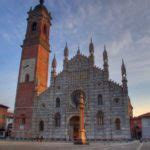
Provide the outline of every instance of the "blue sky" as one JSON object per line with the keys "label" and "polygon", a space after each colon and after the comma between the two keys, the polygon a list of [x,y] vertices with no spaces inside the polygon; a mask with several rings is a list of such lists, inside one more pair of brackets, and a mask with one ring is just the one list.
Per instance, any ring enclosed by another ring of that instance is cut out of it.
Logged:
{"label": "blue sky", "polygon": [[[121,84],[121,60],[123,57],[127,68],[129,93],[134,109],[134,115],[138,115],[150,111],[150,1],[148,0],[99,0],[45,0],[45,4],[51,13],[53,18],[52,23],[50,39],[52,53],[50,59],[51,61],[55,52],[58,62],[57,72],[62,71],[63,59],[63,52],[66,41],[67,41],[70,52],[70,58],[76,54],[78,45],[80,45],[81,52],[86,55],[88,55],[88,48],[91,36],[95,46],[95,55],[96,65],[102,68],[103,62],[102,55],[104,44],[106,45],[109,57],[109,62],[110,78]],[[31,6],[34,6],[38,4],[38,0],[32,0],[28,1],[22,0],[1,0],[0,5],[0,65],[0,103],[8,105],[12,110],[14,106],[18,73],[21,51],[21,45],[25,37],[27,12]]]}

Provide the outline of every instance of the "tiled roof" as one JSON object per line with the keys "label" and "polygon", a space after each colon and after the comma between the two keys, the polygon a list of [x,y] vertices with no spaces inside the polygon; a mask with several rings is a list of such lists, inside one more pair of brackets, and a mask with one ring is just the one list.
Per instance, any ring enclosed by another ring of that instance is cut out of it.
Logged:
{"label": "tiled roof", "polygon": [[10,107],[0,104],[0,108],[4,108],[8,109]]}
{"label": "tiled roof", "polygon": [[146,117],[150,117],[150,112],[143,114],[137,117],[143,118]]}

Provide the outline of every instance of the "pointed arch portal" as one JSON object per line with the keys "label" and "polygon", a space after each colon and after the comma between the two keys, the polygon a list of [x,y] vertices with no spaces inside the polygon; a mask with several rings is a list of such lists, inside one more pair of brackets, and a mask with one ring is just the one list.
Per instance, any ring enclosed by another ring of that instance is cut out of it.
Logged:
{"label": "pointed arch portal", "polygon": [[79,116],[74,116],[70,118],[69,123],[69,136],[71,140],[75,140],[79,139],[79,132],[80,128],[79,124],[80,118]]}

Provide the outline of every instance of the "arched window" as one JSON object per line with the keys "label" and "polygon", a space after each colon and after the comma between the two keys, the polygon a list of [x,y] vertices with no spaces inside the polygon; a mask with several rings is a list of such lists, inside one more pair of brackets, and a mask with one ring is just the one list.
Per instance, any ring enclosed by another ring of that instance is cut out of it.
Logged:
{"label": "arched window", "polygon": [[21,119],[21,125],[23,125],[24,126],[26,122],[26,119],[24,115]]}
{"label": "arched window", "polygon": [[55,116],[55,127],[60,127],[61,123],[61,117],[60,113],[56,113]]}
{"label": "arched window", "polygon": [[56,101],[56,107],[59,108],[60,106],[60,98],[57,98]]}
{"label": "arched window", "polygon": [[74,91],[71,95],[72,103],[75,107],[76,105],[76,109],[78,107],[80,102],[80,97],[82,93],[84,101],[85,103],[86,101],[86,97],[84,92],[80,90],[78,90]]}
{"label": "arched window", "polygon": [[43,31],[44,34],[47,35],[47,28],[46,24],[44,24]]}
{"label": "arched window", "polygon": [[22,114],[20,118],[20,129],[24,129],[26,122],[26,118],[24,114]]}
{"label": "arched window", "polygon": [[98,105],[103,105],[103,101],[101,93],[99,96],[98,94]]}
{"label": "arched window", "polygon": [[97,116],[97,122],[98,126],[100,126],[104,125],[104,115],[102,111],[98,111]]}
{"label": "arched window", "polygon": [[118,117],[115,121],[116,130],[120,130],[121,128],[121,122],[119,118]]}
{"label": "arched window", "polygon": [[25,78],[25,82],[29,82],[30,78],[29,74],[26,74]]}
{"label": "arched window", "polygon": [[32,31],[36,31],[37,29],[37,23],[35,21],[32,25]]}
{"label": "arched window", "polygon": [[119,104],[120,99],[119,98],[115,98],[114,101],[115,104]]}
{"label": "arched window", "polygon": [[39,123],[39,131],[44,131],[44,121],[41,120]]}

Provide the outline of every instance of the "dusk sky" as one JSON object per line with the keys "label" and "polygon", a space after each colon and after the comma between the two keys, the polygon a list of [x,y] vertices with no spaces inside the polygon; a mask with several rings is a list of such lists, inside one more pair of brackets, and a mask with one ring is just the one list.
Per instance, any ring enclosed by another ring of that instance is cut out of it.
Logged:
{"label": "dusk sky", "polygon": [[[58,66],[57,68],[57,72],[62,71],[63,61],[63,52],[66,42],[68,43],[69,51],[69,58],[71,58],[77,53],[78,44],[82,53],[88,56],[89,52],[88,50],[90,39],[92,36],[95,49],[95,64],[99,67],[103,68],[103,60],[102,56],[104,44],[105,44],[108,52],[109,60],[109,64],[110,78],[115,81],[121,84],[121,62],[123,57],[126,65],[129,91],[129,95],[133,106],[134,115],[138,115],[146,112],[150,112],[150,0],[45,0],[45,4],[51,13],[53,18],[50,36],[51,51],[49,73],[51,70],[51,62],[55,52]],[[0,103],[9,106],[13,111],[15,100],[16,90],[21,52],[21,46],[25,37],[27,21],[26,23],[27,13],[32,5],[33,8],[40,2],[37,0],[0,0]]]}

